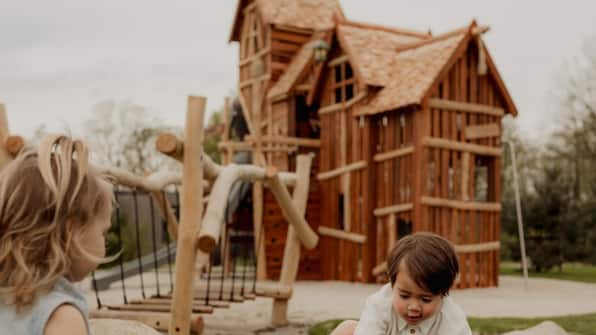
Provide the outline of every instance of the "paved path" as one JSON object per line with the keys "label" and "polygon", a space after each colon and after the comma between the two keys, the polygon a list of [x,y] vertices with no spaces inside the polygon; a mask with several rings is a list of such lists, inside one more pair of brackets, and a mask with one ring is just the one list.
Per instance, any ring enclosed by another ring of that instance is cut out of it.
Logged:
{"label": "paved path", "polygon": [[[223,334],[227,335],[246,334],[304,334],[308,326],[320,321],[336,318],[358,318],[366,298],[381,286],[372,284],[359,284],[340,282],[316,282],[302,281],[295,284],[294,294],[289,307],[290,326],[283,329],[269,329],[272,299],[260,298],[240,304],[234,304],[228,309],[218,309],[214,314],[205,316],[207,335]],[[568,315],[573,314],[596,313],[596,284],[588,284],[566,281],[543,279],[529,279],[528,290],[524,289],[523,279],[517,277],[501,276],[499,288],[456,290],[451,293],[455,301],[459,303],[468,315],[482,317],[528,317]],[[103,292],[101,296],[103,301],[121,303],[121,287],[116,283],[109,291]],[[140,297],[139,283],[136,277],[125,282],[129,298]],[[151,276],[145,276],[145,286],[149,291],[155,286]],[[86,290],[91,308],[96,306],[95,298],[91,290]],[[163,279],[162,286],[164,292],[166,285]]]}

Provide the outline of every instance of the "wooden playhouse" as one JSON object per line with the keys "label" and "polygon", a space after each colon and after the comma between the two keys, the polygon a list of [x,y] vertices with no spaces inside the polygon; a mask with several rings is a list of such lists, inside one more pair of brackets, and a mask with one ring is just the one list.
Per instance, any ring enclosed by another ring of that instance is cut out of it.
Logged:
{"label": "wooden playhouse", "polygon": [[[498,285],[499,242],[501,201],[501,119],[506,114],[517,115],[517,110],[482,39],[488,28],[474,22],[460,29],[439,35],[351,21],[346,18],[337,0],[239,0],[229,40],[239,43],[239,99],[250,134],[241,139],[229,139],[227,129],[220,147],[227,163],[231,162],[235,151],[251,151],[255,163],[293,171],[297,154],[312,152],[314,157],[306,220],[322,237],[315,250],[302,252],[298,277],[303,279],[361,281],[370,282],[383,272],[383,263],[388,249],[403,235],[418,231],[430,231],[443,235],[453,242],[459,255],[461,272],[457,287],[484,287]],[[266,266],[259,269],[260,276],[278,278],[283,257],[286,223],[272,195],[255,182],[252,193],[252,220],[256,236],[264,230],[264,240],[258,256]]]}

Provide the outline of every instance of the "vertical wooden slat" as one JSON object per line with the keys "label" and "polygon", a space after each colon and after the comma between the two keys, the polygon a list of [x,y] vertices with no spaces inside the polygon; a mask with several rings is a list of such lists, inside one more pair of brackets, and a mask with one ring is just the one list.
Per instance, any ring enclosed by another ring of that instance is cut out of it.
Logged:
{"label": "vertical wooden slat", "polygon": [[362,159],[367,161],[369,168],[363,172],[362,185],[362,227],[364,227],[367,238],[363,248],[363,281],[370,281],[372,274],[371,272],[376,263],[372,262],[374,253],[372,252],[373,248],[376,243],[376,237],[374,233],[376,228],[374,222],[372,214],[375,201],[375,195],[373,190],[375,189],[374,180],[375,165],[372,159],[373,155],[372,149],[376,144],[371,131],[372,123],[370,118],[365,118],[363,127],[361,131],[363,144],[362,153]]}
{"label": "vertical wooden slat", "polygon": [[169,335],[190,334],[191,321],[193,278],[194,272],[185,270],[194,268],[197,253],[196,248],[197,235],[200,229],[203,210],[203,206],[195,206],[202,203],[203,188],[202,184],[203,178],[203,168],[201,161],[203,134],[203,115],[205,107],[206,99],[202,97],[192,97],[188,98],[188,110],[186,115],[185,134],[185,145],[183,163],[183,173],[182,202],[178,232],[176,260],[175,282],[173,294],[172,309],[172,316],[170,320]]}
{"label": "vertical wooden slat", "polygon": [[[283,260],[279,283],[288,286],[293,286],[297,276],[300,257],[300,243],[295,230],[292,225],[288,225],[287,236],[284,251]],[[297,181],[296,186],[293,192],[292,202],[300,215],[304,216],[308,200],[308,196],[310,183],[310,174],[312,162],[312,156],[308,155],[302,155],[297,158],[296,169]],[[272,324],[277,326],[284,325],[288,323],[287,315],[288,299],[274,299],[272,313]]]}

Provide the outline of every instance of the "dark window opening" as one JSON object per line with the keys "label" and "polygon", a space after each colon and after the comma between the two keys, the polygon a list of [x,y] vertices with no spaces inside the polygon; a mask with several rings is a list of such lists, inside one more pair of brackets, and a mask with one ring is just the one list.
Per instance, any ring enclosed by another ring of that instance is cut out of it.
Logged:
{"label": "dark window opening", "polygon": [[353,77],[353,71],[349,63],[346,63],[345,72],[345,79],[349,79]]}
{"label": "dark window opening", "polygon": [[341,87],[339,87],[335,89],[335,103],[339,103],[342,102],[342,91]]}
{"label": "dark window opening", "polygon": [[346,101],[351,100],[354,95],[354,88],[353,84],[349,84],[347,85],[346,86]]}
{"label": "dark window opening", "polygon": [[400,219],[398,220],[397,229],[397,233],[398,239],[412,233],[412,226],[411,222],[403,220],[404,219]]}
{"label": "dark window opening", "polygon": [[335,72],[335,82],[338,83],[342,81],[341,68],[341,66],[336,66],[335,68],[334,66]]}

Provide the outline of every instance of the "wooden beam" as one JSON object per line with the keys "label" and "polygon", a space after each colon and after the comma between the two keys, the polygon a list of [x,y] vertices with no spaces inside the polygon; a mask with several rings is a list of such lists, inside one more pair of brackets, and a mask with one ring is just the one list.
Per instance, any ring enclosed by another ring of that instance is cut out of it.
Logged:
{"label": "wooden beam", "polygon": [[350,108],[368,96],[368,90],[364,90],[355,96],[349,100],[345,102],[337,103],[320,108],[318,112],[319,115],[322,115]]}
{"label": "wooden beam", "polygon": [[330,113],[344,109],[345,105],[344,103],[338,103],[326,106],[325,106],[319,109],[318,114],[321,115],[327,114]]}
{"label": "wooden beam", "polygon": [[267,186],[271,190],[277,201],[281,209],[285,219],[294,227],[296,234],[306,249],[313,249],[318,243],[318,237],[305,220],[293,203],[285,185],[283,185],[276,168],[269,166],[266,171]]}
{"label": "wooden beam", "polygon": [[458,245],[454,245],[454,250],[455,248],[456,253],[473,253],[490,251],[499,250],[500,248],[500,241],[492,241],[494,242],[489,242],[473,244]]}
{"label": "wooden beam", "polygon": [[272,50],[271,49],[267,47],[262,49],[253,55],[239,61],[239,66],[241,67],[250,63],[259,58],[264,56],[270,52]]}
{"label": "wooden beam", "polygon": [[360,244],[364,244],[366,241],[366,236],[361,234],[354,233],[328,227],[323,226],[319,226],[318,231],[320,235],[325,236],[331,237],[356,243]]}
{"label": "wooden beam", "polygon": [[489,123],[491,124],[472,125],[465,127],[465,136],[466,140],[471,140],[483,138],[497,137],[501,136],[500,127],[497,123]]}
{"label": "wooden beam", "polygon": [[372,272],[373,276],[377,277],[377,276],[388,273],[387,272],[387,264],[386,262],[382,262],[373,268]]}
{"label": "wooden beam", "polygon": [[387,249],[387,254],[391,254],[390,253],[394,247],[397,242],[398,237],[397,236],[397,224],[396,215],[394,214],[390,214],[387,221],[388,235],[387,233],[388,238]]}
{"label": "wooden beam", "polygon": [[[300,259],[300,242],[295,229],[292,225],[289,225],[287,234],[279,283],[283,286],[292,286],[296,279],[298,271]],[[313,155],[298,155],[296,164],[297,184],[292,197],[292,202],[300,215],[304,217],[307,205],[310,183],[310,175]],[[273,325],[284,325],[288,323],[287,315],[288,307],[288,299],[274,299],[272,314],[272,321]]]}
{"label": "wooden beam", "polygon": [[365,98],[366,98],[368,94],[368,90],[365,89],[349,100],[345,102],[344,108],[347,109],[351,108],[353,106],[357,103],[361,101]]}
{"label": "wooden beam", "polygon": [[288,64],[280,62],[272,62],[271,65],[271,70],[274,71],[280,71],[284,72],[287,70],[288,66]]}
{"label": "wooden beam", "polygon": [[274,40],[286,41],[296,43],[301,45],[307,42],[310,38],[308,35],[299,34],[293,33],[289,33],[281,31],[272,30],[271,35],[271,39]]}
{"label": "wooden beam", "polygon": [[501,212],[501,203],[491,202],[481,202],[465,201],[445,199],[440,198],[428,197],[422,197],[422,204],[427,206],[436,207],[445,207],[462,210],[482,211],[497,212]]}
{"label": "wooden beam", "polygon": [[374,210],[373,213],[376,216],[383,216],[405,212],[410,211],[414,208],[412,203],[405,203],[407,204],[402,204],[385,207],[379,208]]}
{"label": "wooden beam", "polygon": [[461,102],[454,101],[443,99],[431,98],[429,101],[429,106],[432,108],[452,110],[463,112],[483,114],[502,117],[505,114],[504,109],[497,107],[492,106],[473,103]]}
{"label": "wooden beam", "polygon": [[201,160],[203,137],[203,122],[206,99],[202,97],[192,97],[188,98],[188,109],[186,117],[185,132],[186,142],[183,169],[182,199],[179,230],[179,236],[177,242],[175,281],[173,294],[172,313],[168,331],[169,335],[189,334],[191,329],[192,297],[193,280],[194,272],[189,270],[194,267],[197,254],[196,249],[196,236],[201,227],[201,222],[203,206],[196,206],[202,203],[203,189],[202,190],[203,168]]}
{"label": "wooden beam", "polygon": [[359,161],[333,170],[320,173],[317,175],[317,179],[320,181],[328,179],[339,176],[346,173],[363,169],[367,167],[367,162],[365,161]]}
{"label": "wooden beam", "polygon": [[453,150],[458,151],[467,152],[478,155],[493,156],[499,157],[502,153],[502,149],[500,148],[483,145],[474,144],[455,141],[438,138],[427,137],[423,139],[423,144],[427,146],[432,147]]}
{"label": "wooden beam", "polygon": [[[231,118],[231,105],[229,96],[224,98],[223,119],[223,128],[224,128],[221,140],[223,142],[229,141],[230,126]],[[223,164],[226,165],[231,163],[234,155],[234,152],[228,148],[224,148],[223,157]],[[218,144],[218,149],[223,150],[219,146]]]}
{"label": "wooden beam", "polygon": [[333,67],[344,63],[349,61],[349,58],[347,54],[344,54],[328,62],[328,67]]}
{"label": "wooden beam", "polygon": [[[291,137],[270,135],[266,135],[261,137],[261,141],[264,143],[274,144],[293,145],[301,147],[305,147],[320,148],[321,144],[320,140],[316,139],[304,138]],[[251,135],[245,137],[246,140],[251,141],[255,141],[255,137]]]}
{"label": "wooden beam", "polygon": [[461,188],[462,200],[467,201],[470,199],[469,194],[469,187],[470,167],[471,161],[470,163],[471,156],[469,152],[463,152],[462,157],[462,169]]}
{"label": "wooden beam", "polygon": [[274,52],[279,51],[284,52],[288,52],[293,53],[297,51],[301,48],[301,45],[292,43],[286,43],[278,41],[272,41],[271,44],[271,50]]}
{"label": "wooden beam", "polygon": [[222,141],[218,143],[218,147],[220,150],[222,149],[238,151],[250,151],[254,150],[254,147],[253,143],[246,142],[228,141]]}
{"label": "wooden beam", "polygon": [[256,7],[257,2],[255,1],[249,4],[243,9],[244,15],[246,15]]}
{"label": "wooden beam", "polygon": [[[168,312],[172,309],[170,305],[156,304],[121,304],[119,305],[104,305],[109,309],[113,310],[132,311],[140,311],[163,312]],[[213,313],[213,307],[201,305],[193,304],[191,306],[192,313],[209,314]]]}
{"label": "wooden beam", "polygon": [[310,90],[312,86],[311,84],[300,84],[295,86],[295,90],[299,92],[305,92]]}
{"label": "wooden beam", "polygon": [[408,147],[401,148],[394,150],[382,153],[376,154],[373,158],[375,162],[381,162],[395,158],[401,157],[406,155],[411,154],[415,151],[413,146],[406,146]]}
{"label": "wooden beam", "polygon": [[[183,163],[184,155],[184,142],[176,137],[177,136],[171,133],[161,133],[156,140],[156,149],[160,152],[167,155]],[[208,155],[203,153],[202,155],[204,167],[205,176],[210,179],[215,179],[223,169],[223,167],[215,163]]]}
{"label": "wooden beam", "polygon": [[239,83],[239,86],[240,90],[246,87],[250,86],[254,84],[262,81],[269,80],[271,75],[268,72],[267,74],[259,76],[259,77],[249,79]]}
{"label": "wooden beam", "polygon": [[275,24],[273,27],[278,30],[294,33],[306,35],[310,36],[313,32],[313,30],[294,27],[287,25],[279,24]]}
{"label": "wooden beam", "polygon": [[162,191],[154,191],[150,192],[158,204],[163,216],[166,221],[166,225],[169,233],[173,240],[177,240],[178,234],[178,222],[170,204],[169,201]]}
{"label": "wooden beam", "polygon": [[[161,297],[141,299],[130,300],[128,304],[141,304],[164,305],[171,305],[172,302],[171,297],[159,296]],[[209,299],[209,306],[220,308],[230,308],[230,302],[226,301],[220,301]],[[206,306],[201,304],[201,299],[194,298],[193,305]]]}

